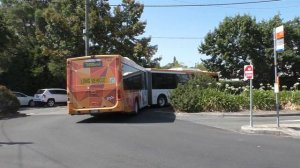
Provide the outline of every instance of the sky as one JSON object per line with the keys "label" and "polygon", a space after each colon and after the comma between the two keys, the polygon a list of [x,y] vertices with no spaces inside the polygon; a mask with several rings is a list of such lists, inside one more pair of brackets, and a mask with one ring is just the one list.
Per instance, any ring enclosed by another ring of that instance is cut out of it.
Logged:
{"label": "sky", "polygon": [[[192,7],[183,7],[157,8],[145,7],[141,20],[147,22],[146,28],[143,36],[148,37],[152,37],[151,41],[151,45],[157,45],[158,49],[154,57],[162,57],[160,64],[162,66],[173,62],[173,58],[176,57],[177,61],[189,67],[194,67],[196,63],[201,63],[201,59],[208,59],[209,57],[198,52],[198,47],[203,41],[206,34],[218,27],[225,17],[233,17],[239,14],[242,15],[247,14],[256,18],[257,22],[264,20],[268,20],[278,13],[284,21],[288,21],[300,16],[300,0],[281,0],[267,3],[247,4],[240,5],[220,6]],[[252,2],[263,1],[261,0],[135,0],[145,5],[176,5],[215,4]],[[120,4],[122,0],[108,0],[113,5]]]}

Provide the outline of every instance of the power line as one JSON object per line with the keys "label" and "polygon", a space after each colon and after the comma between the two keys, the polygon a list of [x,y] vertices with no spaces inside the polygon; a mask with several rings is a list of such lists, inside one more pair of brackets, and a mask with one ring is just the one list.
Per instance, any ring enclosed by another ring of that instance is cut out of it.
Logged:
{"label": "power line", "polygon": [[[183,7],[202,7],[219,6],[226,6],[239,5],[252,4],[267,3],[274,2],[278,2],[282,0],[259,0],[261,1],[256,1],[240,2],[224,3],[219,3],[203,4],[178,4],[162,5],[144,5],[144,7],[153,8],[166,8]],[[123,6],[121,5],[110,5],[113,6]]]}
{"label": "power line", "polygon": [[189,40],[202,40],[205,38],[201,37],[174,37],[160,36],[151,36],[152,39],[181,39],[186,40],[184,39]]}

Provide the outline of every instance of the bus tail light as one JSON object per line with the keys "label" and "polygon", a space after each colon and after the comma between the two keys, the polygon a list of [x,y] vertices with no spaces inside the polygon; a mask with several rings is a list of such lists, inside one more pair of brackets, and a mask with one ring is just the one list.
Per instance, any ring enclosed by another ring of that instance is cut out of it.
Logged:
{"label": "bus tail light", "polygon": [[121,100],[122,96],[121,94],[121,90],[119,89],[117,89],[117,100]]}

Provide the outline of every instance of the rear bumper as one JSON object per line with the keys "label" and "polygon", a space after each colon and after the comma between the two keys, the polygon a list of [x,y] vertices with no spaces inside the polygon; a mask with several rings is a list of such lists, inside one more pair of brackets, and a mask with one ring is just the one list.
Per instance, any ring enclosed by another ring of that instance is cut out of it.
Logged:
{"label": "rear bumper", "polygon": [[68,102],[67,105],[68,111],[70,115],[77,115],[94,114],[106,113],[115,112],[124,112],[124,108],[123,103],[122,103],[118,101],[117,101],[116,105],[112,107],[106,108],[88,108],[78,109],[74,108],[72,103]]}

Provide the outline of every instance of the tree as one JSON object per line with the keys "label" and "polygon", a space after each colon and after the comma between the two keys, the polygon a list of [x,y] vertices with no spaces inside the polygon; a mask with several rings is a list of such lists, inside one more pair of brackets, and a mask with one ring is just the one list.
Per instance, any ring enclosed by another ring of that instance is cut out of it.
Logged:
{"label": "tree", "polygon": [[173,62],[171,63],[169,63],[162,67],[163,68],[167,69],[174,68],[180,68],[181,67],[185,68],[188,67],[183,64],[184,63],[179,63],[174,55],[173,60]]}
{"label": "tree", "polygon": [[0,15],[0,74],[6,70],[7,70],[8,67],[7,66],[11,60],[11,58],[8,50],[10,45],[12,44],[13,40],[13,36],[11,31],[9,31],[9,30],[6,23],[5,23],[3,15],[1,10]]}
{"label": "tree", "polygon": [[99,7],[99,1],[94,1],[91,3],[90,26],[91,39],[94,45],[91,48],[91,52],[94,54],[112,54],[110,53],[120,54],[133,60],[139,64],[146,67],[152,67],[157,65],[162,58],[157,58],[152,61],[152,57],[157,50],[157,46],[150,46],[151,37],[147,38],[145,37],[139,38],[144,32],[146,26],[146,22],[140,21],[140,19],[144,9],[143,5],[133,0],[123,0],[122,4],[114,8],[112,14],[110,11],[110,7],[108,3],[102,5],[101,3]]}
{"label": "tree", "polygon": [[[132,0],[124,0],[122,4],[114,8],[112,13],[108,3],[103,4],[101,0],[94,0],[90,1],[89,18],[89,26],[90,28],[88,34],[91,46],[90,49],[90,54],[119,54],[123,56],[128,57],[143,66],[148,67],[154,66],[159,62],[160,58],[152,60],[152,57],[155,53],[158,47],[150,45],[151,38],[137,38],[144,33],[146,22],[141,22],[140,18],[143,11],[143,5]],[[65,73],[56,73],[65,69],[65,65],[61,58],[74,57],[83,55],[84,48],[82,36],[82,32],[84,20],[84,5],[83,1],[66,0],[59,2],[50,4],[48,8],[43,11],[39,18],[37,36],[39,42],[42,47],[42,55],[49,57],[48,67],[51,73],[56,76],[64,77]]]}
{"label": "tree", "polygon": [[203,63],[197,63],[195,66],[195,68],[199,69],[203,71],[207,71],[207,69]]}
{"label": "tree", "polygon": [[250,59],[254,65],[255,79],[254,81],[257,86],[260,83],[274,83],[273,46],[273,29],[283,24],[285,25],[285,51],[279,54],[278,64],[278,68],[281,78],[288,76],[289,80],[293,78],[292,82],[296,82],[299,77],[299,69],[300,65],[299,48],[300,40],[299,42],[300,30],[299,26],[300,22],[299,18],[295,18],[294,20],[284,23],[278,14],[269,20],[256,23],[256,20],[250,16],[246,15],[242,16],[238,15],[234,17],[226,17],[214,31],[207,34],[203,43],[199,47],[199,52],[212,58],[203,60],[205,67],[212,71],[220,71],[222,76],[226,78],[238,78],[242,79],[243,75],[243,66],[250,63]]}
{"label": "tree", "polygon": [[[4,82],[13,88],[17,88],[21,91],[27,88],[33,87],[31,91],[44,87],[65,87],[65,63],[67,58],[80,56],[84,56],[84,43],[82,31],[84,27],[85,2],[81,0],[70,0],[58,1],[44,0],[40,1],[14,0],[10,1],[2,0],[0,4],[1,13],[3,13],[4,19],[8,29],[12,34],[16,35],[14,47],[10,60],[15,57],[14,64],[7,64],[7,71],[0,75]],[[101,3],[103,0],[90,0],[89,20],[90,30],[88,34],[91,41],[90,54],[120,54],[134,60],[142,66],[151,67],[158,65],[161,58],[151,59],[158,47],[150,45],[151,38],[141,37],[144,32],[146,22],[140,21],[143,10],[143,5],[133,0],[123,0],[122,4],[112,9],[109,3]],[[17,79],[22,79],[22,87],[16,87],[15,83]],[[17,72],[18,68],[23,68],[23,73],[22,71]]]}
{"label": "tree", "polygon": [[255,19],[248,15],[238,15],[234,17],[226,17],[223,22],[220,23],[219,27],[214,30],[213,32],[209,32],[206,36],[204,42],[200,45],[198,49],[200,53],[204,54],[212,58],[206,60],[202,60],[206,68],[211,71],[220,71],[222,77],[229,78],[242,78],[243,74],[243,67],[245,64],[249,64],[250,60],[252,60],[254,65],[259,66],[256,60],[258,56],[261,49],[261,44],[260,46],[261,39],[260,37],[261,35],[258,29],[258,26]]}
{"label": "tree", "polygon": [[285,51],[282,53],[278,54],[279,58],[279,63],[280,67],[279,71],[281,74],[281,78],[280,76],[281,81],[281,85],[286,85],[289,87],[293,86],[296,82],[299,82],[300,74],[300,18],[298,17],[297,17],[292,20],[287,22],[284,24],[285,34],[284,41],[285,39]]}
{"label": "tree", "polygon": [[1,10],[3,13],[5,21],[9,30],[14,36],[14,44],[9,47],[6,51],[9,52],[10,61],[7,65],[7,69],[1,74],[1,83],[6,84],[9,88],[20,91],[24,91],[32,93],[38,88],[45,86],[52,83],[56,83],[56,79],[52,82],[52,77],[47,68],[41,68],[37,72],[37,65],[42,65],[39,67],[46,67],[44,62],[40,62],[36,58],[36,56],[40,55],[40,47],[37,41],[35,34],[36,27],[35,18],[35,13],[37,9],[42,9],[47,7],[47,1],[19,1],[15,0],[11,1],[7,1],[3,0],[1,3]]}

